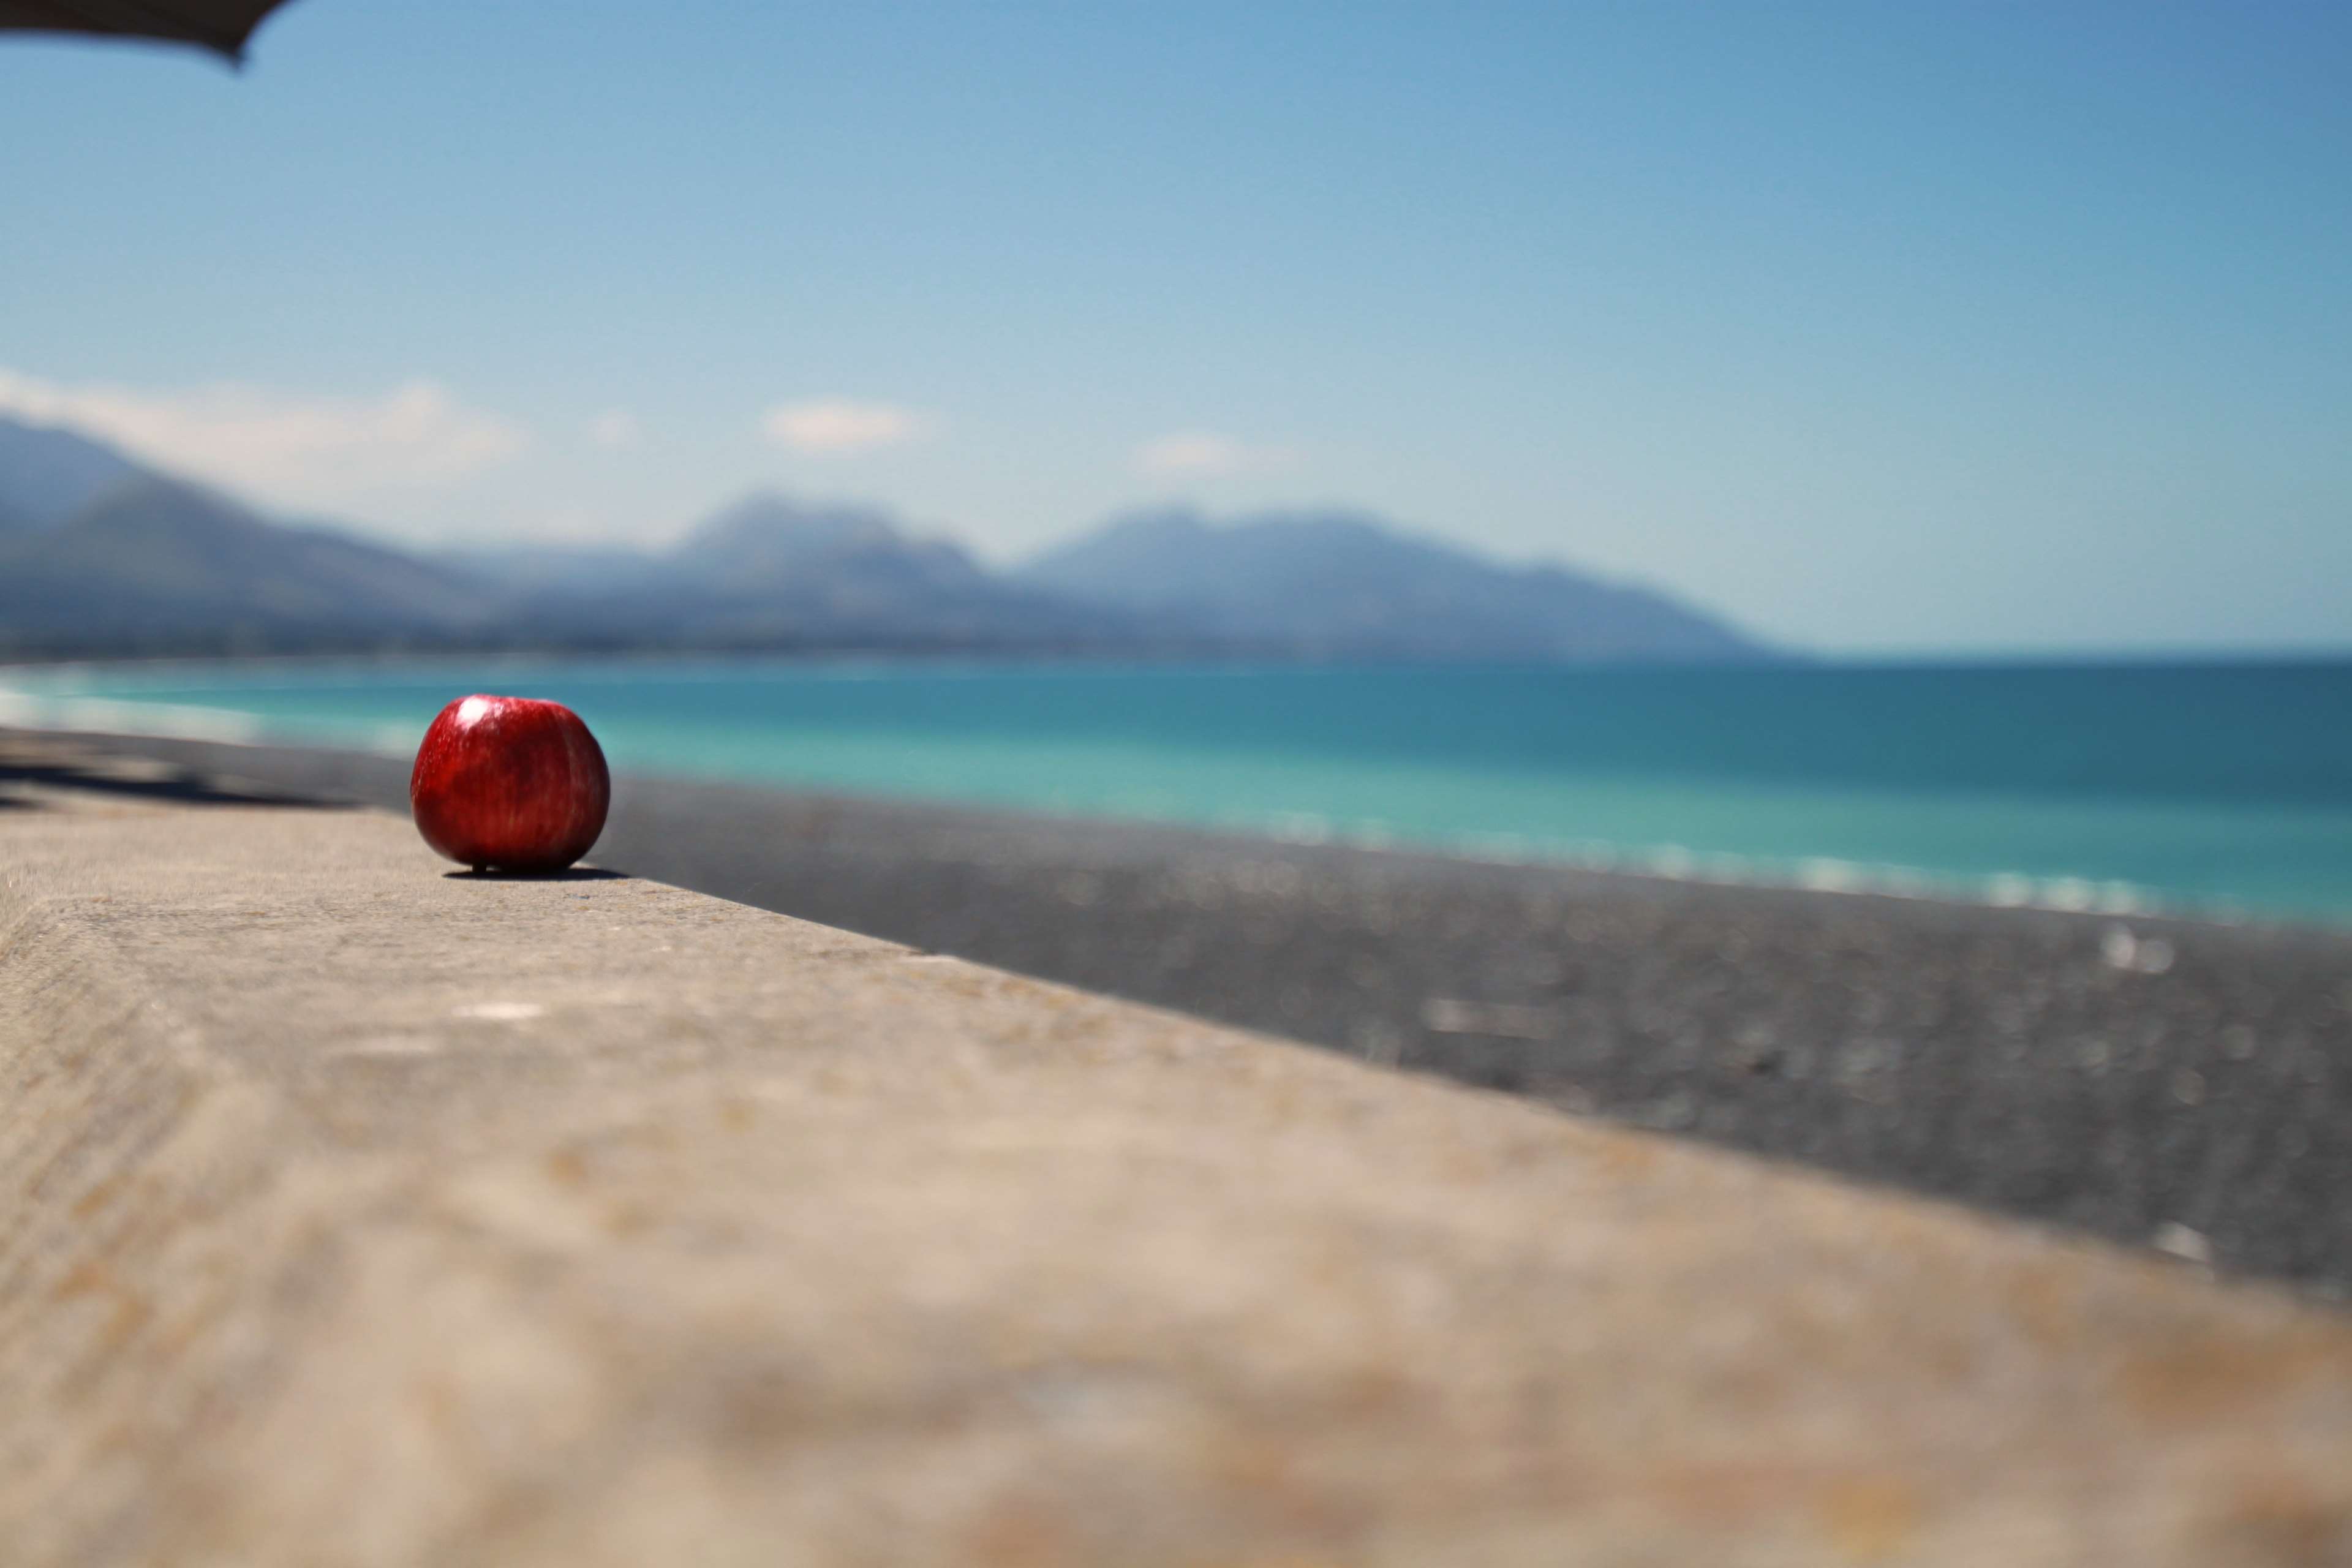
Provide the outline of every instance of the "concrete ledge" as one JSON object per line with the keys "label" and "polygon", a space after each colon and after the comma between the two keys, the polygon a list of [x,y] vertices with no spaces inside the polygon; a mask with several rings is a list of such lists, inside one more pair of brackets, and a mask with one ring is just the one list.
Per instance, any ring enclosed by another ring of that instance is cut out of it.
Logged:
{"label": "concrete ledge", "polygon": [[[600,855],[632,872],[772,910],[1607,1117],[2124,1242],[2198,1249],[2225,1274],[2275,1276],[2345,1301],[2352,1293],[2352,932],[2027,910],[1465,861],[1399,849],[1287,845],[1167,826],[1011,815],[622,774]],[[241,787],[405,809],[407,763],[358,752],[0,731],[0,781],[145,773],[150,789]]]}
{"label": "concrete ledge", "polygon": [[624,878],[511,882],[446,877],[404,821],[379,814],[47,797],[0,811],[0,1552],[8,1564],[1185,1563],[2330,1563],[2352,1552],[2352,1319],[2273,1291],[1552,1113]]}

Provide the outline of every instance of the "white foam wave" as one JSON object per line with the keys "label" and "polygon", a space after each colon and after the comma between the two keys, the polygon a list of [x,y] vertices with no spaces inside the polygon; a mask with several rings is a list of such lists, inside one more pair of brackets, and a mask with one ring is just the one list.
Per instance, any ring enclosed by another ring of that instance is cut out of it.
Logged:
{"label": "white foam wave", "polygon": [[77,732],[152,736],[249,744],[265,737],[265,726],[252,714],[191,705],[141,702],[69,694],[46,694],[0,689],[0,722],[16,727]]}
{"label": "white foam wave", "polygon": [[[1640,847],[1594,840],[1540,840],[1482,833],[1451,837],[1443,846],[1467,859],[1573,867],[1581,870],[1627,872],[1674,880],[1727,886],[1791,887],[1819,892],[2126,915],[2161,914],[2168,907],[2150,890],[2130,882],[2069,877],[2038,877],[2016,871],[1978,875],[1819,856],[1786,860],[1717,851],[1698,852],[1678,843]],[[1352,828],[1342,836],[1350,844],[1378,848],[1400,841]]]}

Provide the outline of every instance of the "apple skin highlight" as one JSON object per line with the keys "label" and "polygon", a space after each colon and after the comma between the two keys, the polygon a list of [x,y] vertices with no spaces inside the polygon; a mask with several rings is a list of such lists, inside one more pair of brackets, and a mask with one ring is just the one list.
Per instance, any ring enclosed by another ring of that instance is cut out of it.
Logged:
{"label": "apple skin highlight", "polygon": [[410,795],[414,819],[425,841],[438,854],[477,869],[546,874],[569,867],[590,850],[604,826],[610,800],[610,774],[599,744],[577,715],[560,702],[478,693],[449,703],[427,729],[412,770]]}

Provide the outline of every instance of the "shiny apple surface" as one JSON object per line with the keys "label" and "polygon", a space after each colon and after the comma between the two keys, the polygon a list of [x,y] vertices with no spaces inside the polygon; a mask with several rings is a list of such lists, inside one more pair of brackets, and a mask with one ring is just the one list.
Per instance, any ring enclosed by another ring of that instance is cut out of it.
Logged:
{"label": "shiny apple surface", "polygon": [[610,802],[610,774],[599,744],[579,716],[559,702],[478,693],[449,703],[427,729],[412,770],[410,797],[415,824],[428,846],[449,859],[478,869],[545,874],[572,866],[593,847],[604,824]]}

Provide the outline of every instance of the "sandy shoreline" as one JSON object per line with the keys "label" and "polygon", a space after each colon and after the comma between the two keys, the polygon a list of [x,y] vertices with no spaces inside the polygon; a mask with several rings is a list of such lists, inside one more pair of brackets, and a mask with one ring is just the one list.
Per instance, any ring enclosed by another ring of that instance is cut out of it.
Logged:
{"label": "sandy shoreline", "polygon": [[[624,781],[598,862],[717,895],[1592,1112],[2304,1283],[2333,1295],[2352,1294],[2352,933],[1671,880],[1622,873],[1479,863],[1433,856],[640,778]],[[144,757],[302,795],[404,806],[405,764],[379,755],[183,741],[75,739],[80,752]],[[56,753],[0,731],[0,771],[50,766]]]}

